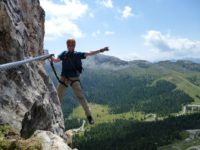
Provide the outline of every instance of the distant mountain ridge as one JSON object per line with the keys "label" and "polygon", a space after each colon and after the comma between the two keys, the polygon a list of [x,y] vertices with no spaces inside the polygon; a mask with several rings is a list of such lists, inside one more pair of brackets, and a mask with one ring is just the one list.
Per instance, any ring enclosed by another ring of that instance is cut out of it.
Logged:
{"label": "distant mountain ridge", "polygon": [[89,57],[85,60],[83,60],[84,67],[91,68],[95,69],[94,68],[98,69],[96,68],[110,69],[117,70],[123,68],[128,67],[129,63],[126,61],[125,61],[113,56],[101,55],[94,55],[96,56]]}
{"label": "distant mountain ridge", "polygon": [[[176,63],[184,65],[190,64],[191,65],[198,64],[200,63],[200,59],[195,59],[191,58],[178,60],[165,60],[156,62],[152,62],[145,60],[133,60],[129,61],[123,60],[117,57],[113,56],[106,55],[100,54],[98,55],[94,55],[96,56],[89,57],[85,60],[83,60],[85,66],[90,68],[96,65],[100,65],[102,67],[104,65],[111,65],[113,67],[125,67],[129,66],[133,64],[140,65],[141,67],[144,66],[153,64],[172,63]],[[104,68],[106,68],[105,66]],[[109,68],[108,66],[107,68]]]}

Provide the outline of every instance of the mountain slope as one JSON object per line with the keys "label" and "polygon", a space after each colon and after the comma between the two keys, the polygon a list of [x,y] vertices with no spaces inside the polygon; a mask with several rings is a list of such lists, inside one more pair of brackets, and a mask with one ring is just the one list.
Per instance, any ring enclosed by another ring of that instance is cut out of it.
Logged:
{"label": "mountain slope", "polygon": [[[185,61],[181,61],[173,62],[167,61],[152,63],[145,61],[140,60],[127,62],[114,57],[111,57],[103,55],[98,55],[94,57],[91,57],[83,61],[84,67],[84,71],[81,76],[82,84],[85,94],[90,102],[100,104],[104,104],[108,105],[111,109],[110,111],[114,113],[123,113],[131,111],[142,111],[148,113],[156,113],[160,115],[166,115],[177,112],[181,111],[183,105],[190,103],[194,103],[198,104],[200,101],[200,88],[200,84],[199,71],[200,65],[191,62]],[[69,100],[66,104],[63,108],[68,110],[72,109],[72,105],[75,107],[77,103],[72,101],[74,99],[70,90],[66,98],[70,100],[73,104],[69,106]],[[56,63],[56,67],[58,71],[62,68],[60,65]],[[48,73],[50,71],[48,65],[47,66]],[[56,79],[52,76],[53,77],[56,84]]]}
{"label": "mountain slope", "polygon": [[199,104],[200,104],[200,87],[193,84],[181,75],[180,73],[174,72],[174,74],[171,74],[160,79],[163,79],[171,82],[172,83],[176,84],[177,88],[178,89],[183,91],[189,95],[189,96],[193,98],[194,102],[192,103]]}

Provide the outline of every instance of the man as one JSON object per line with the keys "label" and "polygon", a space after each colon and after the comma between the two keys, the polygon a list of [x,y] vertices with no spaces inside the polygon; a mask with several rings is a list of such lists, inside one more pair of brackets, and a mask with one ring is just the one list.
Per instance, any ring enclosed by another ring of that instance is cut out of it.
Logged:
{"label": "man", "polygon": [[71,86],[73,90],[74,94],[75,94],[84,110],[88,120],[90,124],[94,124],[94,121],[86,99],[82,91],[79,78],[82,71],[82,64],[81,59],[84,59],[89,56],[95,55],[102,52],[110,50],[108,48],[108,47],[103,48],[99,50],[84,53],[80,52],[75,52],[76,41],[73,39],[68,39],[66,42],[68,51],[64,51],[56,58],[52,57],[51,60],[52,61],[56,63],[62,61],[62,69],[61,76],[60,80],[64,83],[60,83],[58,86],[57,91],[61,104],[64,98],[64,94],[66,86]]}

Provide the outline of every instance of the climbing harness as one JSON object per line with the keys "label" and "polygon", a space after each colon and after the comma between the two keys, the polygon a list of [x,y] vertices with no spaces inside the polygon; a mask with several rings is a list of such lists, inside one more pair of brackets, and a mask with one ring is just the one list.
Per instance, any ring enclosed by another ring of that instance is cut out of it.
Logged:
{"label": "climbing harness", "polygon": [[66,87],[68,87],[67,83],[66,85],[65,82],[61,81],[58,76],[53,63],[51,60],[50,63],[52,69],[54,73],[54,74],[59,82],[60,83],[64,85]]}
{"label": "climbing harness", "polygon": [[[61,83],[62,84],[66,87],[68,87],[68,85],[64,82],[59,79],[61,78],[59,78],[53,63],[54,62],[50,61],[50,64],[53,71],[56,77],[60,84]],[[71,86],[76,82],[80,82],[80,80],[76,79],[78,80],[72,80],[68,77],[65,78],[71,82],[70,85]]]}

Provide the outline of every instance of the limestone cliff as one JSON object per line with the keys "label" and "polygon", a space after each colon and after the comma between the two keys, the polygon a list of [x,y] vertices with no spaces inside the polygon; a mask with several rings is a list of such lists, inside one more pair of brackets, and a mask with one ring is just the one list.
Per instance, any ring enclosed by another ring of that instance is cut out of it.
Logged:
{"label": "limestone cliff", "polygon": [[[24,65],[14,69],[0,72],[0,124],[8,123],[21,131],[22,135],[26,137],[31,135],[37,129],[51,131],[56,134],[62,136],[64,132],[64,125],[63,116],[59,101],[54,86],[44,70],[42,62],[35,62],[30,64]],[[0,0],[0,64],[23,59],[43,54],[44,23],[44,19],[45,15],[44,11],[40,6],[39,0]],[[21,129],[23,125],[23,129]]]}

